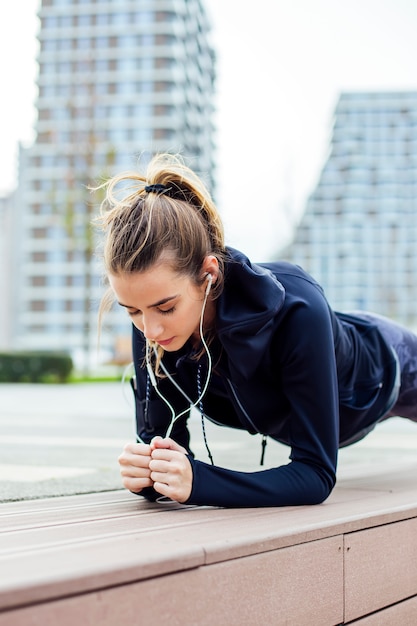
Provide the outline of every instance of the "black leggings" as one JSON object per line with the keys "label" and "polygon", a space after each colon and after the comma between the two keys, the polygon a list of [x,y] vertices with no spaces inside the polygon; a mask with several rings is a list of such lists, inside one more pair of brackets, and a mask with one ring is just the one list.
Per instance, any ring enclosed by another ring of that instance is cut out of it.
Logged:
{"label": "black leggings", "polygon": [[405,327],[382,316],[373,313],[358,311],[353,312],[357,317],[361,317],[375,323],[388,344],[392,346],[398,356],[401,372],[401,380],[398,398],[388,415],[384,419],[395,416],[402,417],[417,421],[417,335],[413,333]]}

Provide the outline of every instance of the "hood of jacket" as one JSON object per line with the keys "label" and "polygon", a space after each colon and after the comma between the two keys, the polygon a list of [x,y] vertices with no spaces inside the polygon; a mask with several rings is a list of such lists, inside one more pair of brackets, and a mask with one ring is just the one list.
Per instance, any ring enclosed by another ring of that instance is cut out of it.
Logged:
{"label": "hood of jacket", "polygon": [[227,248],[228,255],[225,265],[225,278],[223,292],[217,301],[216,316],[216,328],[219,339],[228,354],[233,354],[233,362],[229,363],[230,368],[244,378],[250,377],[258,366],[270,342],[274,327],[274,320],[278,312],[282,309],[285,299],[285,290],[283,286],[269,270],[259,265],[251,263],[245,255],[232,248]]}

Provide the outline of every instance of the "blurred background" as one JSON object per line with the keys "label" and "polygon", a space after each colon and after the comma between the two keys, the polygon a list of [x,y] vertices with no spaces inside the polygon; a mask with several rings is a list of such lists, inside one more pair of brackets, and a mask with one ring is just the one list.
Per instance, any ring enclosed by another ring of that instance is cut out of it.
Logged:
{"label": "blurred background", "polygon": [[[1,162],[0,173],[0,352],[64,352],[87,374],[104,367],[116,372],[130,359],[128,319],[116,309],[109,314],[97,352],[97,306],[103,292],[100,263],[95,254],[97,242],[89,224],[101,199],[88,193],[87,186],[121,170],[136,168],[157,151],[182,152],[188,163],[202,175],[215,197],[225,223],[228,243],[243,250],[255,261],[285,258],[306,267],[322,284],[331,303],[337,309],[371,309],[417,328],[417,81],[415,63],[417,56],[417,5],[413,0],[287,1],[258,0],[257,5],[210,0],[27,0],[6,5],[0,27],[0,69],[4,91],[0,103]],[[17,367],[28,371],[27,361]]]}

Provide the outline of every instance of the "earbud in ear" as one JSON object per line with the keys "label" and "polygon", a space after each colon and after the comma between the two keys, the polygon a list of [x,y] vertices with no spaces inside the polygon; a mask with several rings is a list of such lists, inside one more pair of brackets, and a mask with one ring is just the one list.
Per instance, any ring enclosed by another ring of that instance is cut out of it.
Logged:
{"label": "earbud in ear", "polygon": [[209,273],[208,272],[207,277],[208,283],[206,288],[205,295],[206,296],[208,296],[209,293],[212,285],[213,276]]}

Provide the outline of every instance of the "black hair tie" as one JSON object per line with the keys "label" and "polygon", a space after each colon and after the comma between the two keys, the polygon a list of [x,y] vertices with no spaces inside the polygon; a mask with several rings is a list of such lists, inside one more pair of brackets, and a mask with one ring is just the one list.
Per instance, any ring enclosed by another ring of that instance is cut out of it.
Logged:
{"label": "black hair tie", "polygon": [[150,193],[163,194],[167,192],[170,188],[163,184],[153,184],[145,186],[145,192]]}

